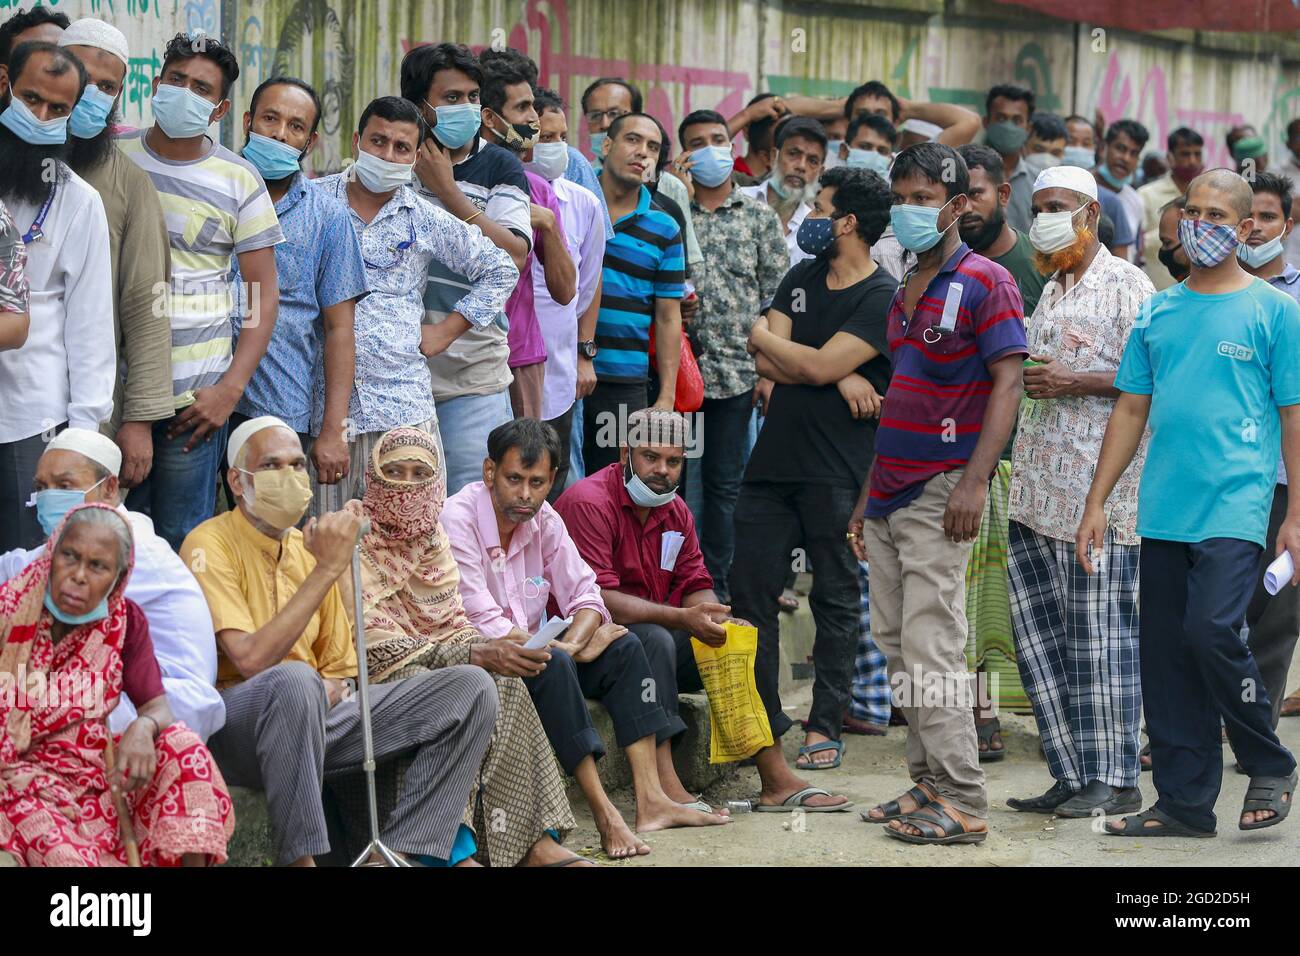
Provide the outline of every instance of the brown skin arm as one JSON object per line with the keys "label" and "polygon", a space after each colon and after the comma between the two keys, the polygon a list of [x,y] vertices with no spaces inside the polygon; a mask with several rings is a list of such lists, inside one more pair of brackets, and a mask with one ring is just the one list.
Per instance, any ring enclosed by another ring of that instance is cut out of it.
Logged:
{"label": "brown skin arm", "polygon": [[349,456],[344,423],[347,416],[355,369],[355,345],[354,322],[356,300],[350,299],[322,309],[325,328],[325,407],[320,433],[312,446],[311,455],[320,483],[331,484],[337,481],[336,476],[345,477],[349,469]]}
{"label": "brown skin arm", "polygon": [[155,736],[175,722],[165,693],[137,707],[137,718],[127,728],[115,748],[116,765],[109,785],[125,792],[130,792],[148,784],[152,779],[157,767]]}
{"label": "brown skin arm", "polygon": [[993,384],[979,439],[960,479],[950,495],[943,520],[945,533],[955,542],[973,540],[978,534],[990,478],[1013,427],[1023,392],[1022,383],[1023,353],[1013,353],[990,363],[989,369]]}
{"label": "brown skin arm", "polygon": [[680,309],[680,300],[671,298],[656,298],[653,333],[655,337],[657,371],[660,382],[659,396],[654,404],[657,408],[672,410],[674,405],[677,375],[680,363],[682,324]]}
{"label": "brown skin arm", "polygon": [[543,269],[548,293],[555,302],[565,306],[577,295],[577,271],[565,243],[561,230],[553,212],[545,207],[532,205],[534,226],[541,238]]}
{"label": "brown skin arm", "polygon": [[1078,372],[1070,369],[1052,357],[1031,355],[1030,359],[1041,364],[1023,369],[1023,379],[1026,396],[1035,400],[1088,395],[1115,398],[1121,393],[1113,386],[1116,370]]}
{"label": "brown skin arm", "polygon": [[1152,396],[1121,392],[1110,415],[1094,475],[1085,503],[1085,509],[1076,537],[1076,558],[1086,573],[1091,574],[1095,571],[1090,556],[1091,550],[1101,550],[1107,523],[1105,505],[1115,485],[1135,455],[1147,423]]}
{"label": "brown skin arm", "polygon": [[[1288,496],[1288,510],[1277,536],[1275,557],[1285,550],[1290,552],[1296,571],[1292,579],[1292,585],[1300,583],[1300,495]],[[1278,408],[1282,424],[1282,454],[1288,474],[1300,474],[1300,405],[1291,405]]]}
{"label": "brown skin arm", "polygon": [[26,342],[28,336],[30,324],[30,316],[28,312],[15,313],[11,312],[0,313],[0,351],[16,349],[21,348]]}

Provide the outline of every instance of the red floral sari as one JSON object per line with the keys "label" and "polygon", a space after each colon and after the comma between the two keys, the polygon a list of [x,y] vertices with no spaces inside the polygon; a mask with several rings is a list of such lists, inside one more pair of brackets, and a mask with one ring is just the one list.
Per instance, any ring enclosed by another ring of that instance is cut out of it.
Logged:
{"label": "red floral sari", "polygon": [[[44,606],[54,546],[63,534],[64,520],[39,558],[0,589],[0,848],[22,864],[34,866],[125,866],[127,858],[105,773],[106,719],[122,692],[122,647],[126,638],[128,614],[123,594],[133,563],[133,555],[108,597],[108,618],[73,628],[57,645],[51,637],[52,616]],[[185,853],[203,853],[211,864],[223,862],[234,823],[230,797],[214,760],[196,735],[179,722],[163,730],[156,742],[157,768],[151,782],[126,795],[143,866],[176,866]]]}

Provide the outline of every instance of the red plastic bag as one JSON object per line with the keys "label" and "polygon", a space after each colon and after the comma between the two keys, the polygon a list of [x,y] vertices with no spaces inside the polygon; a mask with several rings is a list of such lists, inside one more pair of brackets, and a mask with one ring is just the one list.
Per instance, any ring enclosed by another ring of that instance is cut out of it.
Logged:
{"label": "red plastic bag", "polygon": [[[701,408],[704,397],[704,383],[686,331],[682,329],[681,347],[674,399],[674,409],[679,412],[695,412]],[[653,325],[650,330],[648,357],[651,368],[656,368],[655,331]]]}

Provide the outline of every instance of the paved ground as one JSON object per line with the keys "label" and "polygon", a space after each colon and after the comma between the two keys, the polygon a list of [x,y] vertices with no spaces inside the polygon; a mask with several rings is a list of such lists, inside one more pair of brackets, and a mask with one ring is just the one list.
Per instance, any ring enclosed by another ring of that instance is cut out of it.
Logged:
{"label": "paved ground", "polygon": [[[1249,834],[1235,829],[1247,779],[1233,771],[1231,754],[1225,746],[1224,787],[1218,804],[1219,836],[1213,840],[1117,838],[1096,833],[1090,820],[1067,820],[1006,809],[1006,798],[1039,794],[1052,783],[1037,749],[1038,738],[1031,717],[1002,717],[1008,757],[986,767],[990,797],[990,838],[978,846],[918,847],[905,845],[883,836],[880,826],[861,822],[857,811],[901,794],[909,787],[903,754],[905,728],[892,728],[887,738],[849,737],[842,768],[808,774],[810,781],[855,800],[855,809],[846,813],[803,815],[804,830],[792,832],[792,818],[783,814],[742,814],[727,826],[647,834],[645,839],[654,849],[649,856],[619,866],[798,865],[931,865],[1240,866],[1295,865],[1300,844],[1300,813],[1277,827]],[[567,845],[603,861],[598,837],[584,803],[577,801],[574,808],[580,824]],[[705,797],[716,803],[757,793],[757,772],[746,768],[739,781]],[[1282,719],[1281,738],[1294,751],[1300,751],[1300,717]],[[811,688],[805,688],[787,702],[791,715],[805,715]],[[630,794],[615,794],[614,799],[630,823],[634,817]],[[791,730],[785,741],[788,756],[793,758],[801,737]],[[1149,773],[1141,781],[1144,797],[1155,800]]]}

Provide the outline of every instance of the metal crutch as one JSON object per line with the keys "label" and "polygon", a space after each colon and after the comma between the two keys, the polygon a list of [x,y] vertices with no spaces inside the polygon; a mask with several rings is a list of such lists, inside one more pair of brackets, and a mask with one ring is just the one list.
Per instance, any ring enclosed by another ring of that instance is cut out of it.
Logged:
{"label": "metal crutch", "polygon": [[357,867],[364,865],[372,853],[377,853],[388,867],[410,867],[410,863],[389,849],[380,838],[375,781],[375,764],[368,685],[368,669],[365,651],[364,618],[360,562],[361,539],[370,531],[370,521],[364,518],[353,552],[351,566],[353,597],[354,633],[358,663],[358,697],[362,726],[364,755],[362,768],[365,773],[370,831],[370,842],[351,865]]}

